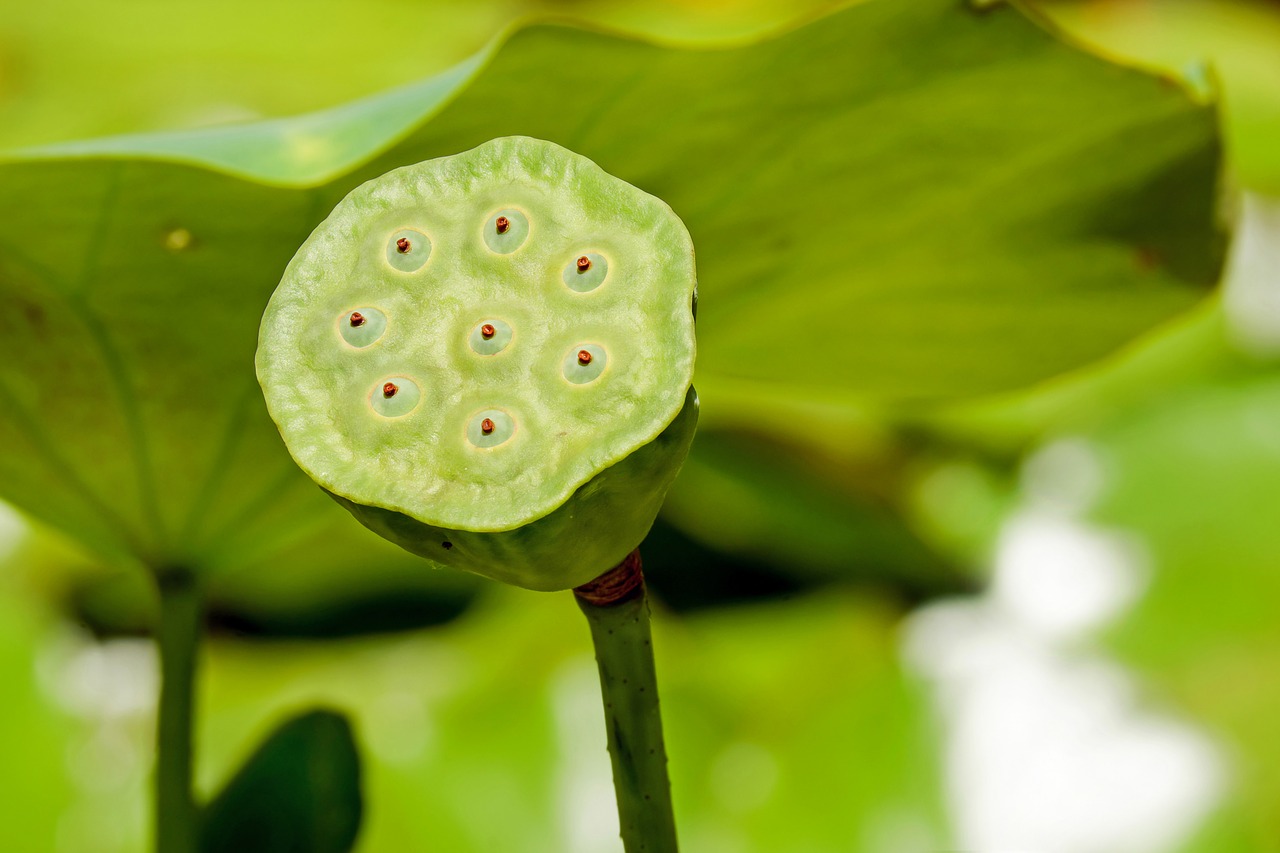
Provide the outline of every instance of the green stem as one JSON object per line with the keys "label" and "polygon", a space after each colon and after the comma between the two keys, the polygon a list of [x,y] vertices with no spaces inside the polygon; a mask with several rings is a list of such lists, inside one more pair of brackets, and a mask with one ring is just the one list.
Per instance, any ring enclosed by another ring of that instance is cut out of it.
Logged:
{"label": "green stem", "polygon": [[593,638],[601,684],[622,839],[627,853],[678,853],[650,632],[649,613],[638,551],[634,551],[622,564],[594,581],[575,590],[576,599],[588,622]]}
{"label": "green stem", "polygon": [[196,853],[198,812],[193,793],[192,761],[193,697],[201,619],[201,593],[195,577],[190,572],[170,570],[158,575],[160,606],[157,634],[161,668],[161,681],[157,728],[155,782],[155,850],[159,853]]}

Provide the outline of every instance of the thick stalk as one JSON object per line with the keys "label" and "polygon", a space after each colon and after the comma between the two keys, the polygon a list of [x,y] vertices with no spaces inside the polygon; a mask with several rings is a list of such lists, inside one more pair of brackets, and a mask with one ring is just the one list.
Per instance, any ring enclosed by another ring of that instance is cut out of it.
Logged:
{"label": "thick stalk", "polygon": [[627,853],[678,853],[650,632],[649,613],[638,549],[619,565],[596,580],[575,590],[575,597],[588,622],[595,647],[605,711],[608,746],[611,757],[622,839]]}
{"label": "thick stalk", "polygon": [[155,850],[159,853],[196,853],[198,812],[193,793],[192,766],[193,696],[201,618],[201,601],[198,583],[190,572],[170,570],[158,576],[160,607],[156,638],[159,648],[161,679],[157,729],[154,801]]}

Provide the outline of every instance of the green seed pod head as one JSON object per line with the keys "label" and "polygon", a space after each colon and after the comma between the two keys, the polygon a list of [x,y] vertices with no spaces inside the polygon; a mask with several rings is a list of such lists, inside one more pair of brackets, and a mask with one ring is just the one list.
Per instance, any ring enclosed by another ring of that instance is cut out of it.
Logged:
{"label": "green seed pod head", "polygon": [[681,222],[665,203],[607,174],[590,161],[549,142],[512,136],[463,153],[398,169],[354,189],[319,226],[293,258],[267,308],[260,331],[256,370],[271,414],[297,464],[365,524],[403,547],[436,561],[533,589],[567,589],[592,579],[620,561],[645,536],[692,440],[698,406],[691,387],[695,350],[692,308],[696,289],[692,242]]}

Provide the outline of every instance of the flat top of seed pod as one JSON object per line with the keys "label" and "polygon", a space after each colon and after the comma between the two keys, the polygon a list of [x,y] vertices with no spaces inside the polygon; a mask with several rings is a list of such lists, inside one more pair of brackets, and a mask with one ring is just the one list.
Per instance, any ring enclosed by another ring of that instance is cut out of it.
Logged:
{"label": "flat top of seed pod", "polygon": [[395,510],[435,526],[478,531],[510,530],[554,511],[590,478],[650,441],[679,413],[692,378],[695,350],[691,304],[696,287],[692,243],[682,223],[665,203],[602,171],[595,163],[547,141],[510,136],[466,152],[394,170],[353,190],[315,230],[291,261],[267,308],[260,328],[257,369],[269,409],[295,459],[322,487],[362,504]]}

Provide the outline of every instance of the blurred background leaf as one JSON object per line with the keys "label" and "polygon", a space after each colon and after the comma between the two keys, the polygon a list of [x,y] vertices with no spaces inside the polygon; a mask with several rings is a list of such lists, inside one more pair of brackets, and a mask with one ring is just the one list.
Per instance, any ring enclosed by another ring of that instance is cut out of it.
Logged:
{"label": "blurred background leaf", "polygon": [[315,709],[288,720],[268,736],[206,807],[201,820],[199,845],[202,853],[347,853],[355,844],[363,807],[360,786],[359,758],[349,722],[341,713]]}
{"label": "blurred background leaf", "polygon": [[[279,722],[318,704],[349,712],[361,753],[367,810],[360,851],[446,850],[457,853],[503,850],[540,853],[613,849],[617,841],[604,728],[589,637],[569,596],[539,596],[494,586],[481,605],[450,625],[422,632],[321,643],[246,643],[215,635],[204,659],[197,770],[202,791],[215,791]],[[659,612],[655,636],[672,767],[681,837],[690,850],[737,851],[887,849],[934,849],[946,835],[938,801],[937,744],[920,688],[899,670],[894,633],[900,610],[884,599],[842,591],[673,619]],[[31,603],[14,601],[10,651],[15,665],[3,673],[11,700],[29,706],[49,733],[12,753],[0,784],[29,785],[42,809],[10,815],[2,830],[22,842],[47,837],[55,825],[69,840],[56,848],[111,853],[141,848],[151,709],[145,698],[150,659],[132,656],[137,640],[114,640],[102,645],[69,638],[46,617],[32,618]],[[49,760],[61,743],[90,743],[120,737],[115,764]],[[64,704],[68,694],[93,695],[95,678],[115,684],[97,703]],[[142,685],[145,699],[131,710],[109,697]],[[262,805],[284,807],[275,793],[263,795]],[[48,677],[29,678],[34,657]],[[3,714],[0,732],[17,735]]]}

